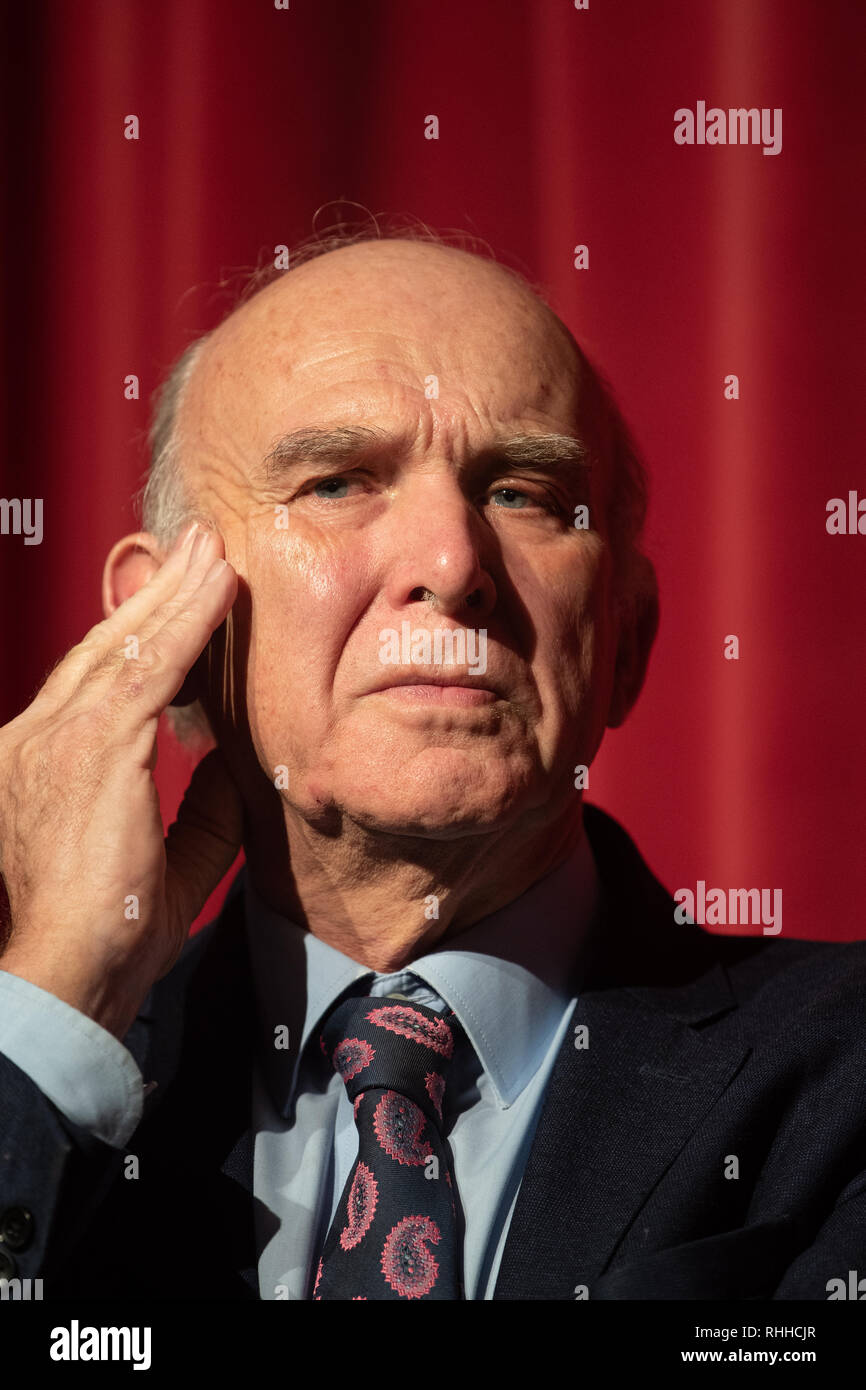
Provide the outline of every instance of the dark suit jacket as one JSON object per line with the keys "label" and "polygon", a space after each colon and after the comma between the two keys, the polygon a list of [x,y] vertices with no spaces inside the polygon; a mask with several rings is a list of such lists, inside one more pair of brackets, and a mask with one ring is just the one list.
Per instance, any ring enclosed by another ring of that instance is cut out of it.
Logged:
{"label": "dark suit jacket", "polygon": [[[833,944],[760,937],[722,937],[674,922],[674,905],[620,826],[594,807],[586,807],[586,826],[605,891],[606,919],[571,1024],[587,1028],[579,1049],[569,1028],[553,1071],[511,1224],[495,1294],[496,1299],[827,1299],[827,1281],[866,1267],[866,943]],[[126,1040],[147,1081],[158,1081],[127,1151],[139,1159],[139,1178],[123,1177],[124,1156],[68,1122],[19,1068],[0,1055],[0,1234],[8,1273],[44,1279],[45,1296],[256,1299],[250,1084],[254,1033],[252,990],[243,927],[243,877],[238,878],[218,920],[191,939],[174,969],[154,988]]]}

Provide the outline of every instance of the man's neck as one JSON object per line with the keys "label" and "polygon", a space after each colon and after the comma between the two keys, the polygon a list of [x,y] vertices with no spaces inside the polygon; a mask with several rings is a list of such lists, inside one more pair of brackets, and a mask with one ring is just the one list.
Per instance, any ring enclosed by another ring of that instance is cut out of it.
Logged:
{"label": "man's neck", "polygon": [[257,826],[248,819],[246,837],[248,873],[258,895],[266,904],[346,955],[379,972],[394,972],[519,897],[574,852],[584,834],[579,806],[552,824],[548,818],[507,831],[443,840],[371,832],[344,817],[340,835],[324,834],[288,809],[282,845],[274,845],[275,826]]}

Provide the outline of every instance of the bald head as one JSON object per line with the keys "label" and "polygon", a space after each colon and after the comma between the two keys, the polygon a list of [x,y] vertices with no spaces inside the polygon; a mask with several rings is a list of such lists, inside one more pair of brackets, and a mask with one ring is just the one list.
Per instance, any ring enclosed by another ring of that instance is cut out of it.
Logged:
{"label": "bald head", "polygon": [[[222,467],[224,488],[238,469],[243,476],[245,448],[268,449],[260,427],[249,444],[237,439],[237,415],[239,408],[263,423],[262,392],[272,391],[275,373],[287,404],[310,390],[326,389],[367,343],[381,350],[375,374],[383,378],[399,356],[404,376],[413,374],[428,396],[438,389],[443,367],[452,385],[470,361],[488,363],[490,407],[496,412],[518,403],[543,414],[551,399],[570,430],[595,458],[597,473],[604,476],[604,496],[617,575],[623,592],[638,588],[647,574],[637,546],[647,504],[644,475],[626,428],[606,388],[563,323],[519,274],[485,257],[430,238],[395,237],[354,242],[321,252],[318,245],[308,246],[290,260],[293,267],[248,297],[214,330],[188,348],[163,389],[153,429],[151,473],[144,499],[144,526],[167,542],[191,513],[208,513],[207,490]],[[370,394],[360,390],[350,410],[362,423]]]}
{"label": "bald head", "polygon": [[435,241],[395,238],[363,241],[329,251],[301,263],[288,274],[282,274],[233,311],[209,337],[214,350],[271,332],[277,338],[303,333],[322,339],[343,333],[377,330],[381,320],[418,325],[418,336],[461,337],[469,350],[480,341],[489,353],[496,345],[496,334],[505,313],[530,334],[552,335],[560,344],[572,369],[576,367],[576,346],[567,329],[520,276],[494,261]]}
{"label": "bald head", "polygon": [[252,462],[266,457],[287,429],[313,425],[323,429],[391,424],[385,418],[397,410],[408,449],[418,445],[450,454],[465,448],[473,424],[486,417],[493,424],[516,415],[549,429],[552,420],[576,421],[582,372],[576,347],[564,326],[524,283],[496,264],[460,250],[431,244],[394,240],[361,243],[325,254],[282,277],[240,307],[207,338],[184,396],[179,421],[185,443],[186,487],[201,501],[216,487],[228,498],[235,487],[244,492]]}

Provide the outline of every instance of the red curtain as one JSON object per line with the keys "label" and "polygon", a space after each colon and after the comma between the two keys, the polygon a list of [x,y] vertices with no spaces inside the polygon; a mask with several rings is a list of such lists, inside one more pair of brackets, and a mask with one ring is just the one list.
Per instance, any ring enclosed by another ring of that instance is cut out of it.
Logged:
{"label": "red curtain", "polygon": [[[626,727],[609,735],[591,774],[589,797],[620,817],[666,885],[782,888],[785,936],[859,938],[866,894],[864,736],[866,536],[827,534],[827,501],[866,487],[861,257],[864,221],[862,81],[866,12],[859,0],[591,0],[585,10],[566,0],[290,0],[288,8],[251,0],[21,0],[3,18],[4,404],[1,496],[44,499],[43,543],[0,535],[0,721],[18,713],[56,659],[98,619],[100,567],[113,540],[137,526],[130,499],[142,479],[148,395],[188,339],[212,326],[232,301],[219,282],[309,233],[315,210],[335,197],[477,234],[549,289],[554,306],[612,380],[649,463],[654,487],[648,539],[662,586],[662,623],[645,693]],[[707,106],[783,109],[783,150],[674,143],[674,110]],[[158,776],[168,819],[189,769],[163,739]],[[141,399],[124,399],[127,375],[140,377]],[[439,140],[423,138],[427,115],[439,116]],[[126,116],[139,117],[140,139],[124,139]],[[589,247],[589,268],[574,269],[575,245]],[[727,636],[739,637],[739,660],[724,658]],[[724,398],[728,375],[739,377],[739,400]]]}

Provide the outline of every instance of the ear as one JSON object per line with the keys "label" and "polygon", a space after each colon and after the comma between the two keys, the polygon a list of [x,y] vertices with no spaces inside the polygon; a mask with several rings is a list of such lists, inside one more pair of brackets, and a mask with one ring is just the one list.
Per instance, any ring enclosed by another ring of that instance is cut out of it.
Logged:
{"label": "ear", "polygon": [[104,615],[108,617],[127,599],[140,589],[157,571],[166,557],[155,537],[148,533],[140,532],[125,536],[114,545],[109,553],[104,566],[102,585],[102,602]]}
{"label": "ear", "polygon": [[[151,579],[167,558],[167,552],[151,533],[141,532],[125,536],[113,546],[106,559],[102,582],[102,606],[106,618],[114,613],[118,607]],[[172,706],[186,706],[199,699],[202,687],[202,661],[206,654],[206,650],[190,671],[177,695],[172,702]]]}
{"label": "ear", "polygon": [[620,605],[620,623],[616,663],[607,727],[616,728],[624,722],[636,702],[644,683],[650,655],[659,625],[659,605],[657,579],[651,562],[645,556],[639,556],[630,594],[624,596]]}

